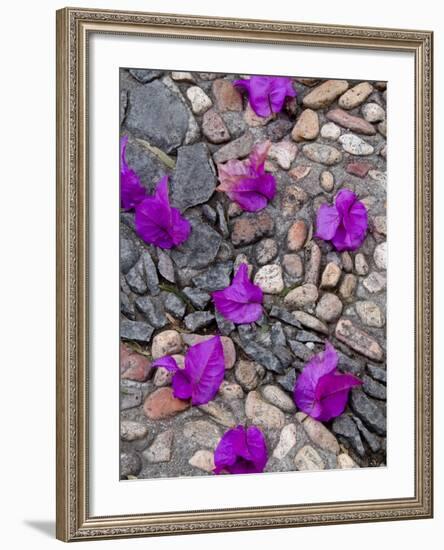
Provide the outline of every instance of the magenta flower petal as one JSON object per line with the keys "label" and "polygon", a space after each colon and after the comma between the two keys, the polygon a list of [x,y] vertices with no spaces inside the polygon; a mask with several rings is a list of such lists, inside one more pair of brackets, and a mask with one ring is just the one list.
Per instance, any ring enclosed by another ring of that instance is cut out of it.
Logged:
{"label": "magenta flower petal", "polygon": [[231,285],[224,289],[212,293],[212,297],[216,308],[221,314],[225,318],[235,323],[241,324],[250,323],[258,320],[262,315],[263,311],[262,307],[263,295],[261,288],[251,282],[248,277],[248,265],[244,263],[239,266]]}
{"label": "magenta flower petal", "polygon": [[340,374],[330,373],[320,378],[316,388],[315,394],[316,400],[318,404],[317,419],[321,421],[327,421],[342,414],[346,406],[350,389],[363,383],[353,375],[345,374]]}
{"label": "magenta flower petal", "polygon": [[275,113],[279,113],[282,109],[286,97],[296,97],[296,92],[293,87],[291,79],[286,77],[253,76],[248,80],[237,80],[233,82],[234,86],[240,87],[247,92],[249,99],[249,103],[256,114],[261,117],[267,117]]}
{"label": "magenta flower petal", "polygon": [[178,371],[179,368],[177,363],[175,359],[171,356],[164,356],[162,357],[157,359],[151,363],[152,368],[153,367],[162,367],[169,371],[174,373]]}
{"label": "magenta flower petal", "polygon": [[235,474],[262,473],[268,460],[268,453],[264,436],[261,430],[255,426],[246,427],[240,425],[235,428],[229,430],[224,434],[215,450],[214,456],[215,466],[214,473],[217,474],[224,472]]}
{"label": "magenta flower petal", "polygon": [[146,198],[136,206],[135,223],[137,234],[146,242],[152,244],[161,248],[168,249],[178,245],[185,241],[188,237],[191,230],[191,226],[188,220],[183,217],[178,209],[170,206],[168,194],[168,177],[164,176],[158,183],[154,195]]}
{"label": "magenta flower petal", "polygon": [[335,206],[329,206],[326,204],[322,204],[318,210],[316,224],[316,232],[315,236],[324,240],[331,240],[334,236],[337,230],[340,223],[340,217],[338,211]]}
{"label": "magenta flower petal", "polygon": [[248,158],[242,161],[236,160],[232,160],[222,165],[218,164],[218,172],[220,184],[217,188],[218,191],[223,191],[244,210],[251,212],[255,212],[267,206],[268,202],[273,199],[276,193],[276,182],[273,175],[265,173],[264,163],[271,143],[267,141],[256,146],[253,150]]}
{"label": "magenta flower petal", "polygon": [[135,171],[129,168],[126,161],[126,148],[128,141],[128,136],[123,136],[120,141],[120,183],[121,207],[125,210],[131,210],[146,197],[146,190],[142,185],[138,176]]}
{"label": "magenta flower petal", "polygon": [[183,370],[178,370],[174,375],[172,380],[173,396],[179,399],[186,400],[192,398],[193,392],[193,384],[188,373]]}
{"label": "magenta flower petal", "polygon": [[221,340],[218,335],[212,338],[190,347],[185,357],[185,369],[178,373],[189,379],[191,386],[191,397],[193,405],[200,405],[209,402],[216,394],[223,380],[225,371],[224,353]]}
{"label": "magenta flower petal", "polygon": [[341,414],[345,408],[349,393],[351,388],[362,383],[359,379],[351,375],[337,372],[338,355],[332,345],[327,341],[325,351],[316,355],[308,362],[303,371],[297,378],[294,390],[294,400],[300,410],[320,421],[327,421]]}
{"label": "magenta flower petal", "polygon": [[368,227],[368,216],[366,207],[350,189],[343,189],[337,194],[334,206],[329,206],[324,204],[320,206],[317,214],[316,227],[316,237],[326,240],[330,240],[334,246],[339,251],[349,250],[353,251],[360,247],[365,238]]}

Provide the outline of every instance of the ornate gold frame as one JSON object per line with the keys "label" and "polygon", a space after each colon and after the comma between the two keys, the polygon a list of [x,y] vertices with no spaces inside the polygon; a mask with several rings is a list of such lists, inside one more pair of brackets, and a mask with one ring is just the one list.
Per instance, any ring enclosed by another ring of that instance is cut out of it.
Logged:
{"label": "ornate gold frame", "polygon": [[[310,525],[425,518],[431,517],[433,508],[432,433],[432,84],[432,32],[423,31],[325,25],[236,19],[65,8],[57,11],[57,415],[57,537],[63,541],[136,536],[161,535],[286,527]],[[415,57],[416,74],[415,99],[416,134],[415,275],[416,322],[415,385],[415,496],[411,498],[257,508],[195,511],[106,517],[91,517],[88,510],[88,444],[87,378],[88,374],[87,303],[88,298],[87,269],[88,232],[87,227],[87,111],[86,80],[88,35],[94,32],[166,36],[170,37],[299,44],[321,47],[347,47],[412,52]]]}

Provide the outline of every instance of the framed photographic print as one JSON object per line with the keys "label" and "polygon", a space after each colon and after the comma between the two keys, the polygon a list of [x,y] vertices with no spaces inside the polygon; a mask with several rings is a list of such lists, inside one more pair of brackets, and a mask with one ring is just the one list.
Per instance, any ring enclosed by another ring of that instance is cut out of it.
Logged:
{"label": "framed photographic print", "polygon": [[57,12],[57,298],[57,537],[64,541],[432,517],[432,472],[432,32],[64,8]]}

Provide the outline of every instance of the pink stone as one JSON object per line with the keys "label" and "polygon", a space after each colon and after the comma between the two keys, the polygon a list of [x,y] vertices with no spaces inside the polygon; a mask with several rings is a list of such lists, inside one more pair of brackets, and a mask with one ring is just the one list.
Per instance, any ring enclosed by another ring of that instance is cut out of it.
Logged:
{"label": "pink stone", "polygon": [[303,246],[306,240],[307,236],[307,227],[304,220],[296,220],[290,228],[288,232],[287,239],[287,245],[289,250],[295,252],[300,250]]}
{"label": "pink stone", "polygon": [[346,172],[361,178],[365,177],[369,171],[369,170],[373,168],[372,164],[364,162],[351,162],[353,163],[349,163],[346,167]]}
{"label": "pink stone", "polygon": [[242,111],[242,97],[238,90],[234,87],[230,81],[223,79],[218,79],[213,82],[212,89],[217,108],[222,112],[227,111]]}
{"label": "pink stone", "polygon": [[147,397],[143,406],[144,412],[147,417],[153,420],[165,419],[176,415],[179,413],[184,411],[190,407],[190,401],[181,400],[174,397],[172,389],[169,387],[164,387],[156,390]]}
{"label": "pink stone", "polygon": [[151,362],[144,356],[135,352],[125,344],[121,343],[120,346],[120,369],[122,378],[141,382],[145,382],[149,377],[151,373]]}
{"label": "pink stone", "polygon": [[376,130],[373,125],[368,122],[362,118],[357,116],[352,115],[344,110],[339,108],[328,111],[325,118],[336,123],[340,125],[345,128],[357,133],[367,135],[376,135]]}

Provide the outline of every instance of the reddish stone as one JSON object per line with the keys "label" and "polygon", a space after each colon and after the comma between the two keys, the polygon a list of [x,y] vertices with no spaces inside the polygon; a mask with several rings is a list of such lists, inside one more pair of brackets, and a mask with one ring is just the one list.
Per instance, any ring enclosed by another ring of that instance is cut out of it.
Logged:
{"label": "reddish stone", "polygon": [[225,142],[230,140],[230,134],[224,122],[218,113],[214,109],[210,109],[203,115],[202,130],[205,137],[211,142],[217,144]]}
{"label": "reddish stone", "polygon": [[354,175],[358,177],[363,178],[366,176],[369,171],[369,170],[373,168],[372,164],[364,162],[352,162],[347,165],[346,169],[347,173]]}
{"label": "reddish stone", "polygon": [[177,414],[186,410],[190,407],[190,401],[178,399],[173,396],[173,390],[169,387],[164,387],[156,390],[147,397],[144,403],[143,407],[145,415],[152,420],[156,420],[168,418],[177,415]]}
{"label": "reddish stone", "polygon": [[274,228],[274,222],[270,215],[266,212],[262,212],[256,215],[246,215],[239,218],[234,222],[231,239],[234,246],[242,246],[253,243],[265,236],[270,236]]}
{"label": "reddish stone", "polygon": [[295,252],[300,250],[303,246],[306,240],[307,236],[307,227],[304,220],[296,220],[290,228],[287,235],[287,245],[289,250]]}
{"label": "reddish stone", "polygon": [[120,347],[120,369],[122,378],[141,382],[145,382],[149,377],[151,373],[151,362],[144,356],[137,353],[121,342]]}
{"label": "reddish stone", "polygon": [[340,108],[336,108],[327,112],[326,117],[327,119],[336,123],[340,125],[345,128],[357,133],[367,135],[376,135],[376,130],[373,125],[368,122],[362,118],[357,116],[352,115]]}
{"label": "reddish stone", "polygon": [[212,90],[216,101],[217,108],[222,112],[227,111],[242,111],[242,97],[238,90],[232,85],[230,81],[223,79],[218,79],[213,82]]}

